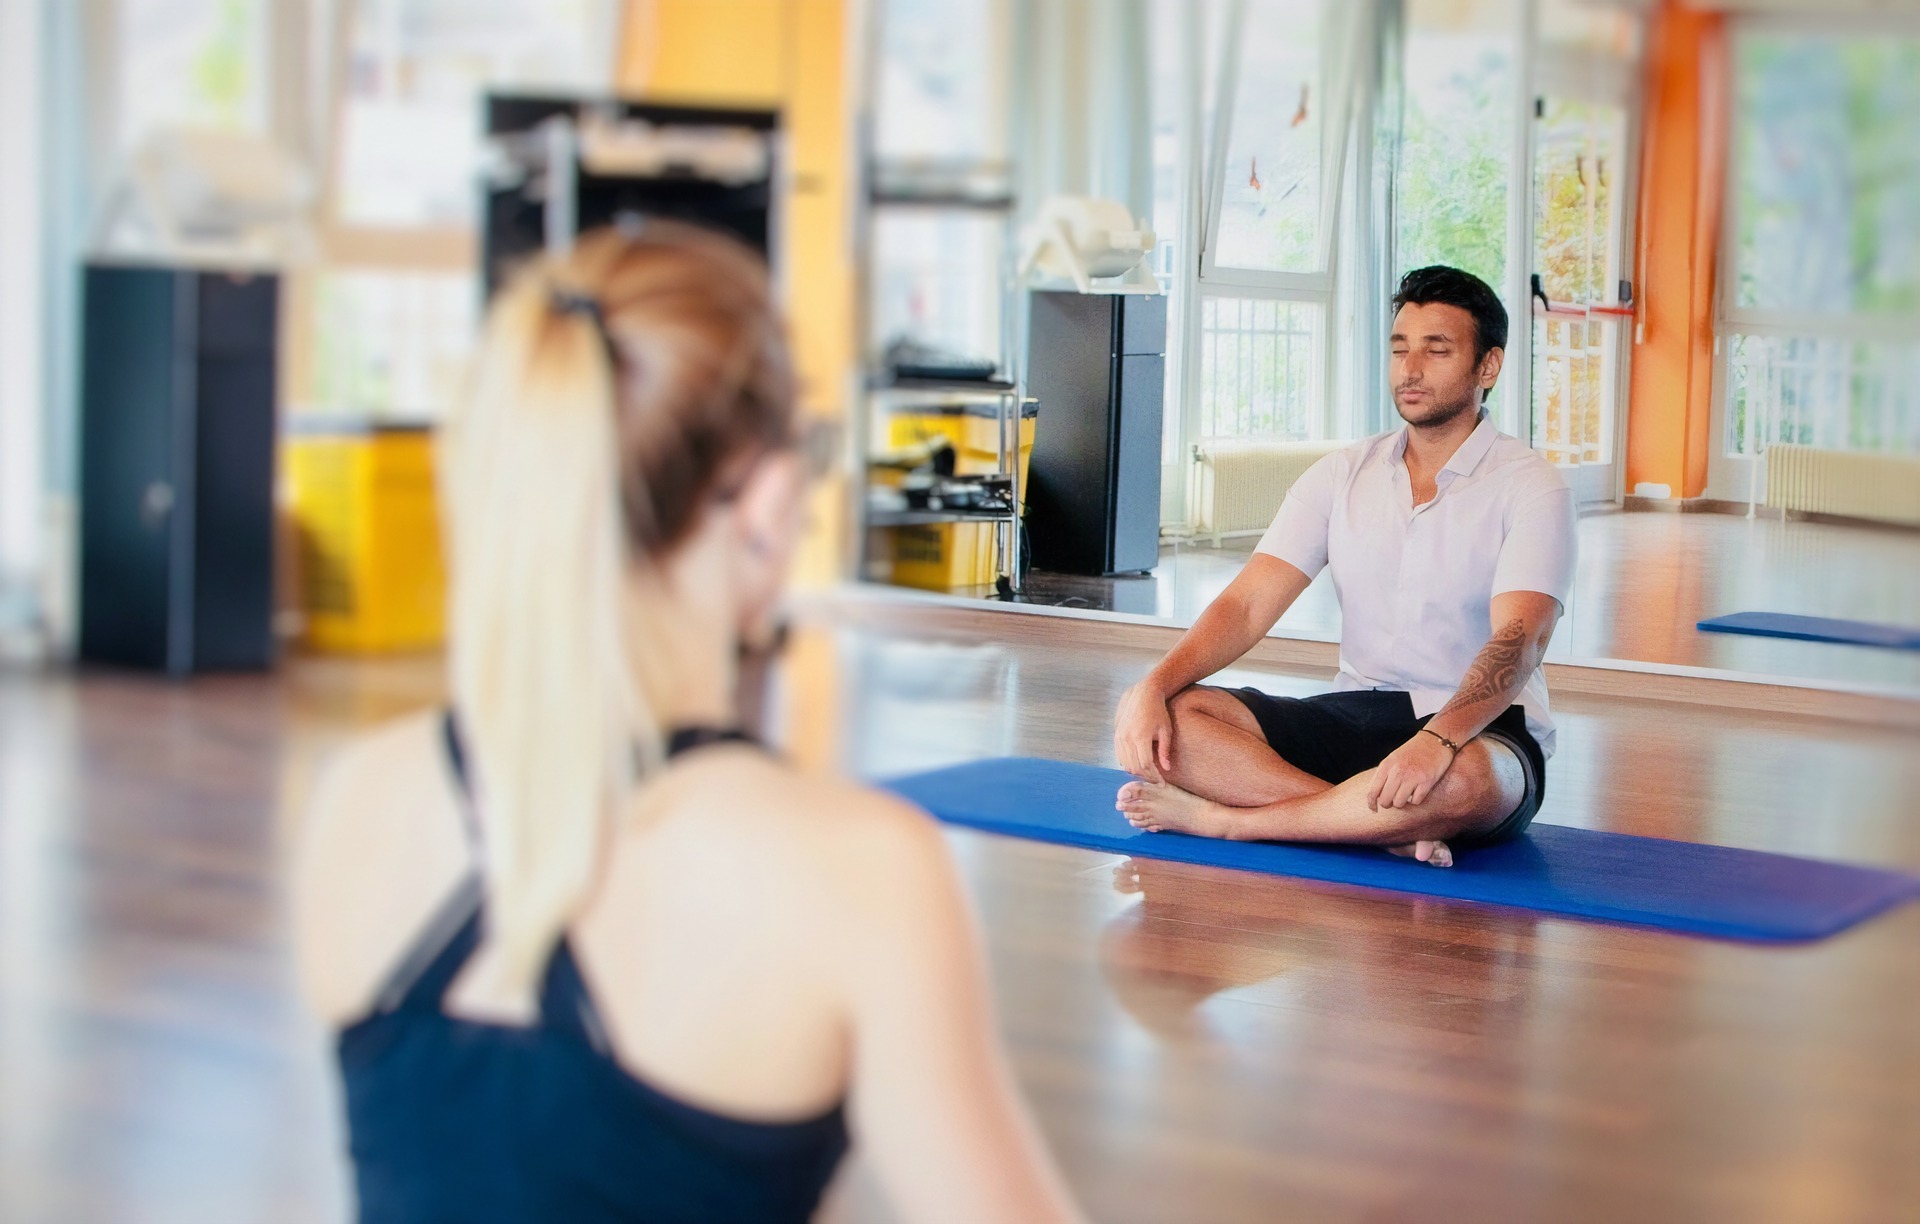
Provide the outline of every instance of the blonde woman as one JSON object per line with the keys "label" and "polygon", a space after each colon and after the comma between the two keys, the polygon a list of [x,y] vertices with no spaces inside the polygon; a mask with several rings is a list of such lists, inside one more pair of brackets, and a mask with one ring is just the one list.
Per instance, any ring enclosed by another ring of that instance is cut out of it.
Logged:
{"label": "blonde woman", "polygon": [[451,556],[451,712],[402,721],[348,748],[323,780],[296,858],[296,924],[304,990],[338,1037],[361,1221],[806,1220],[853,1136],[906,1220],[1071,1221],[1078,1215],[1023,1109],[996,1040],[977,939],[939,832],[922,813],[861,787],[799,775],[739,731],[739,659],[765,648],[801,514],[803,482],[789,360],[759,260],[730,239],[652,222],[634,235],[602,233],[516,279],[492,307],[470,397],[446,431],[442,461]]}

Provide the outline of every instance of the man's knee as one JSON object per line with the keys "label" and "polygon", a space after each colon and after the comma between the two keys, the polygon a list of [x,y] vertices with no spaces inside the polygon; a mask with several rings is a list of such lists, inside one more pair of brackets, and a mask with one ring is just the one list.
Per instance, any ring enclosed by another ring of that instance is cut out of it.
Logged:
{"label": "man's knee", "polygon": [[1194,685],[1183,690],[1170,699],[1168,705],[1169,713],[1176,723],[1197,718],[1207,718],[1246,730],[1258,732],[1258,724],[1244,703],[1230,693],[1216,688]]}
{"label": "man's knee", "polygon": [[1427,804],[1460,823],[1460,832],[1472,832],[1505,819],[1525,797],[1525,776],[1523,767],[1510,749],[1478,736],[1465,745],[1429,796]]}
{"label": "man's knee", "polygon": [[1169,709],[1175,713],[1205,713],[1214,706],[1214,699],[1223,695],[1217,690],[1201,685],[1191,685],[1177,693],[1169,700]]}

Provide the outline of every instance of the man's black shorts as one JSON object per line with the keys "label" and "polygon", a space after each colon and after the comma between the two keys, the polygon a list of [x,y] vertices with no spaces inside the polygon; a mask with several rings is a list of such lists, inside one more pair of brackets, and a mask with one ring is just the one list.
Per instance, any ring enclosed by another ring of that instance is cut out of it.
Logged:
{"label": "man's black shorts", "polygon": [[[1375,767],[1416,734],[1432,717],[1416,718],[1408,693],[1389,690],[1348,690],[1298,698],[1271,696],[1252,688],[1222,689],[1241,701],[1254,715],[1268,744],[1290,765],[1334,785]],[[1525,791],[1519,806],[1494,829],[1458,840],[1457,845],[1489,844],[1518,836],[1530,824],[1545,794],[1545,756],[1525,725],[1523,707],[1512,705],[1480,733],[1483,737],[1506,744],[1521,761],[1526,777]]]}

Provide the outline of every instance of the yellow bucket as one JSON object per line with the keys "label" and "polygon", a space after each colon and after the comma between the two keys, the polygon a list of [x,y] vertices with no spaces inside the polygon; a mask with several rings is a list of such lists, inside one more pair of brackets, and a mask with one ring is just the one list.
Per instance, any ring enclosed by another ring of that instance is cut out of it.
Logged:
{"label": "yellow bucket", "polygon": [[990,586],[996,578],[996,524],[973,522],[900,526],[883,529],[890,538],[891,555],[887,577],[892,584],[936,591],[946,591],[961,587]]}
{"label": "yellow bucket", "polygon": [[312,427],[292,435],[285,447],[292,513],[299,532],[302,598],[308,646],[324,651],[363,653],[431,649],[444,639],[445,574],[442,560],[432,434],[424,428],[347,428]]}
{"label": "yellow bucket", "polygon": [[[888,420],[888,443],[895,448],[909,447],[939,437],[947,437],[956,452],[955,475],[986,475],[999,471],[999,421],[993,418],[950,412],[897,414]],[[1035,417],[1029,416],[1021,420],[1018,457],[1020,487],[1024,492],[1034,438]]]}

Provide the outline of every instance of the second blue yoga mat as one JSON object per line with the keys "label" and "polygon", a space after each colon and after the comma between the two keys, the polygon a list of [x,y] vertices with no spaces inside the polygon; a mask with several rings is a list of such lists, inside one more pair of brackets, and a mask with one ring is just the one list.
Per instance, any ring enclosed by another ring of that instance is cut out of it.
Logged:
{"label": "second blue yoga mat", "polygon": [[1913,650],[1920,650],[1920,629],[1875,623],[1770,612],[1740,612],[1700,621],[1696,626],[1700,631]]}
{"label": "second blue yoga mat", "polygon": [[883,785],[947,822],[988,832],[1140,857],[1358,885],[1729,938],[1763,941],[1804,941],[1832,935],[1920,893],[1920,879],[1906,874],[1739,849],[1539,824],[1515,842],[1462,852],[1452,869],[1434,868],[1372,849],[1235,842],[1134,830],[1114,808],[1115,793],[1129,775],[1110,769],[1028,758],[981,761],[890,780]]}

